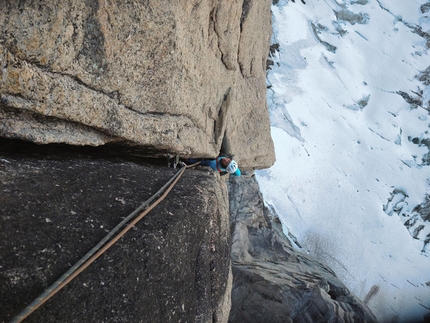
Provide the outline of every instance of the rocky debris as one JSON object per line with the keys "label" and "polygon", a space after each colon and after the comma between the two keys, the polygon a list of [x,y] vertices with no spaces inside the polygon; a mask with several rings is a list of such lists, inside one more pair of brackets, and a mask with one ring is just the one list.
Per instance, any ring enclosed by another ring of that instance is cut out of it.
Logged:
{"label": "rocky debris", "polygon": [[[266,70],[271,70],[274,65],[275,57],[280,50],[280,48],[279,43],[275,43],[270,45],[269,54],[269,56],[266,63]],[[269,84],[268,88],[272,87]],[[278,63],[277,63],[278,65],[280,64]]]}
{"label": "rocky debris", "polygon": [[422,93],[415,93],[414,92],[415,96],[411,96],[411,95],[403,91],[396,91],[396,93],[402,97],[410,106],[413,109],[415,109],[423,106],[422,95]]}
{"label": "rocky debris", "polygon": [[321,34],[321,30],[324,30],[328,28],[319,24],[315,25],[314,23],[311,23],[312,31],[314,36],[318,42],[325,46],[327,50],[333,53],[335,53],[337,49],[337,47],[328,43],[329,42],[324,41],[320,38],[319,34]]}
{"label": "rocky debris", "polygon": [[420,6],[421,13],[428,13],[426,12],[430,11],[430,3],[428,2]]}
{"label": "rocky debris", "polygon": [[275,159],[273,144],[270,135],[266,98],[265,71],[270,42],[271,28],[270,0],[162,1],[64,1],[54,0],[47,3],[9,1],[2,3],[0,14],[0,95],[0,136],[28,140],[37,143],[61,143],[96,146],[108,143],[135,147],[143,155],[157,156],[168,153],[197,157],[215,157],[219,152],[223,137],[228,136],[237,159],[244,168],[263,168],[271,166]]}
{"label": "rocky debris", "polygon": [[424,221],[430,222],[430,196],[427,195],[424,202],[416,207],[414,208],[413,212],[418,212],[423,220]]}
{"label": "rocky debris", "polygon": [[[421,204],[417,205],[411,210],[408,204],[409,195],[405,191],[399,188],[395,188],[390,194],[390,196],[387,200],[387,202],[383,207],[384,212],[389,216],[397,215],[406,228],[409,232],[413,239],[421,241],[422,245],[421,251],[424,255],[429,251],[430,237],[430,228],[429,224],[430,220],[430,196],[426,195],[424,200]],[[414,138],[412,141],[418,143],[418,138]]]}
{"label": "rocky debris", "polygon": [[277,216],[264,206],[263,199],[253,173],[239,178],[230,177],[229,184],[230,206],[230,223],[232,235],[232,268],[233,274],[232,307],[229,318],[229,322],[251,322],[256,323],[285,322],[376,322],[376,319],[367,307],[356,297],[352,294],[328,267],[314,259],[294,249],[283,233],[281,224]]}
{"label": "rocky debris", "polygon": [[344,7],[339,10],[334,12],[336,16],[337,21],[344,22],[344,23],[348,22],[352,25],[356,24],[366,24],[369,22],[370,18],[368,14],[366,13],[361,12],[359,13],[355,13],[349,10],[345,7]]}
{"label": "rocky debris", "polygon": [[418,73],[418,75],[416,76],[418,80],[420,80],[425,86],[429,86],[430,84],[430,66],[424,70]]}
{"label": "rocky debris", "polygon": [[[170,194],[132,229],[76,278],[27,318],[26,322],[227,322],[230,305],[231,278],[230,261],[230,243],[226,181],[210,170],[187,170]],[[0,231],[0,322],[8,322],[101,240],[107,233],[164,185],[177,170],[148,164],[142,159],[125,159],[99,148],[85,149],[49,145],[39,146],[2,139],[0,143]]]}

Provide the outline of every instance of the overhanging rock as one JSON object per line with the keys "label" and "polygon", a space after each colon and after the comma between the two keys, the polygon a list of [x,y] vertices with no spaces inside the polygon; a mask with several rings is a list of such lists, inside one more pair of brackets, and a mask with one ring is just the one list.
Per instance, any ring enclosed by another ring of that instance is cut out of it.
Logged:
{"label": "overhanging rock", "polygon": [[215,157],[219,152],[223,136],[228,135],[236,159],[244,168],[264,168],[272,165],[275,158],[270,132],[266,100],[265,70],[271,31],[270,0],[258,1],[205,0],[201,1],[62,1],[56,0],[42,6],[35,2],[6,2],[1,4],[0,17],[0,118],[0,136],[28,140],[38,143],[61,143],[98,146],[111,142],[137,148],[141,154],[152,155],[168,153],[197,157]]}

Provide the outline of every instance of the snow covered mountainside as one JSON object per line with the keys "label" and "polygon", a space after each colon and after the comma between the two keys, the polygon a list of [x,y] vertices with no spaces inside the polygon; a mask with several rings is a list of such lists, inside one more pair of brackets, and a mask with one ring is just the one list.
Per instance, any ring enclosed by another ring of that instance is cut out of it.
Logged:
{"label": "snow covered mountainside", "polygon": [[268,101],[277,161],[270,169],[257,172],[257,178],[267,204],[274,208],[282,220],[285,232],[298,247],[328,264],[345,283],[349,289],[365,302],[381,322],[420,322],[430,311],[430,185],[430,133],[430,56],[430,2],[423,0],[282,0],[273,6],[272,70],[268,74]]}

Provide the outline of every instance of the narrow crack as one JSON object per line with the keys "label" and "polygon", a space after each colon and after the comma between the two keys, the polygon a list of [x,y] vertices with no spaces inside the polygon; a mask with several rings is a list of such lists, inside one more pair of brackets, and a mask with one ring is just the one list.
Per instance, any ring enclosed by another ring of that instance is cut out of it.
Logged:
{"label": "narrow crack", "polygon": [[226,120],[228,112],[229,104],[229,97],[231,89],[230,87],[229,87],[224,95],[218,111],[218,114],[216,119],[214,119],[213,134],[213,138],[215,143],[218,142],[222,135],[224,134],[226,126]]}
{"label": "narrow crack", "polygon": [[30,59],[18,59],[16,55],[12,49],[5,45],[5,49],[13,55],[16,65],[18,66],[24,63],[25,64],[33,69],[38,68],[42,73],[61,76],[67,78],[89,90],[107,96],[112,100],[116,101],[118,105],[137,113],[142,114],[142,113],[136,110],[131,106],[122,103],[121,96],[119,90],[115,90],[110,92],[103,91],[102,89],[92,86],[86,83],[79,78],[75,75],[68,73],[53,70],[50,66],[42,65],[39,61]]}
{"label": "narrow crack", "polygon": [[217,47],[221,54],[221,61],[227,70],[229,69],[225,62],[224,61],[224,53],[221,47],[221,38],[217,30],[216,25],[216,17],[217,9],[215,8],[213,8],[210,14],[210,19],[212,22],[213,26],[213,30],[217,37]]}
{"label": "narrow crack", "polygon": [[[14,57],[14,59],[17,65],[24,63],[30,66],[38,68],[42,72],[48,74],[58,75],[69,78],[80,85],[95,92],[105,95],[112,99],[118,96],[118,91],[106,92],[100,89],[91,86],[87,84],[81,80],[76,76],[71,74],[57,71],[53,70],[50,66],[42,65],[39,61],[30,59],[18,59],[16,55],[12,49],[5,45],[6,50],[10,52]],[[118,99],[118,103],[121,104],[119,101]],[[125,104],[124,106],[128,108]]]}

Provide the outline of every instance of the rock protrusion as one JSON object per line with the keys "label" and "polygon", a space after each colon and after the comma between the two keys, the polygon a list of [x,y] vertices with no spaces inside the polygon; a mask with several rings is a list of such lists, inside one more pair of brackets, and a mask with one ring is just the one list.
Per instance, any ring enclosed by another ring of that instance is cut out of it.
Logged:
{"label": "rock protrusion", "polygon": [[233,323],[240,322],[266,323],[275,322],[376,322],[376,319],[364,303],[352,294],[328,267],[307,255],[295,250],[283,233],[281,224],[278,217],[265,207],[258,185],[253,174],[237,178],[231,177],[229,182],[230,202],[230,223],[232,235],[232,262],[233,274],[232,307],[230,314],[229,322]]}
{"label": "rock protrusion", "polygon": [[[55,0],[41,7],[37,2],[4,2],[0,14],[0,121],[5,126],[0,127],[0,136],[27,140],[41,144],[54,143],[97,146],[113,142],[119,145],[137,147],[141,155],[159,156],[168,152],[185,157],[217,157],[222,139],[216,128],[221,123],[230,139],[237,160],[246,168],[263,168],[271,166],[275,159],[266,102],[265,67],[270,42],[271,28],[270,1],[231,0],[166,2],[154,1],[145,2],[67,1]],[[224,96],[230,92],[228,112],[221,121],[219,111],[225,102]]]}

